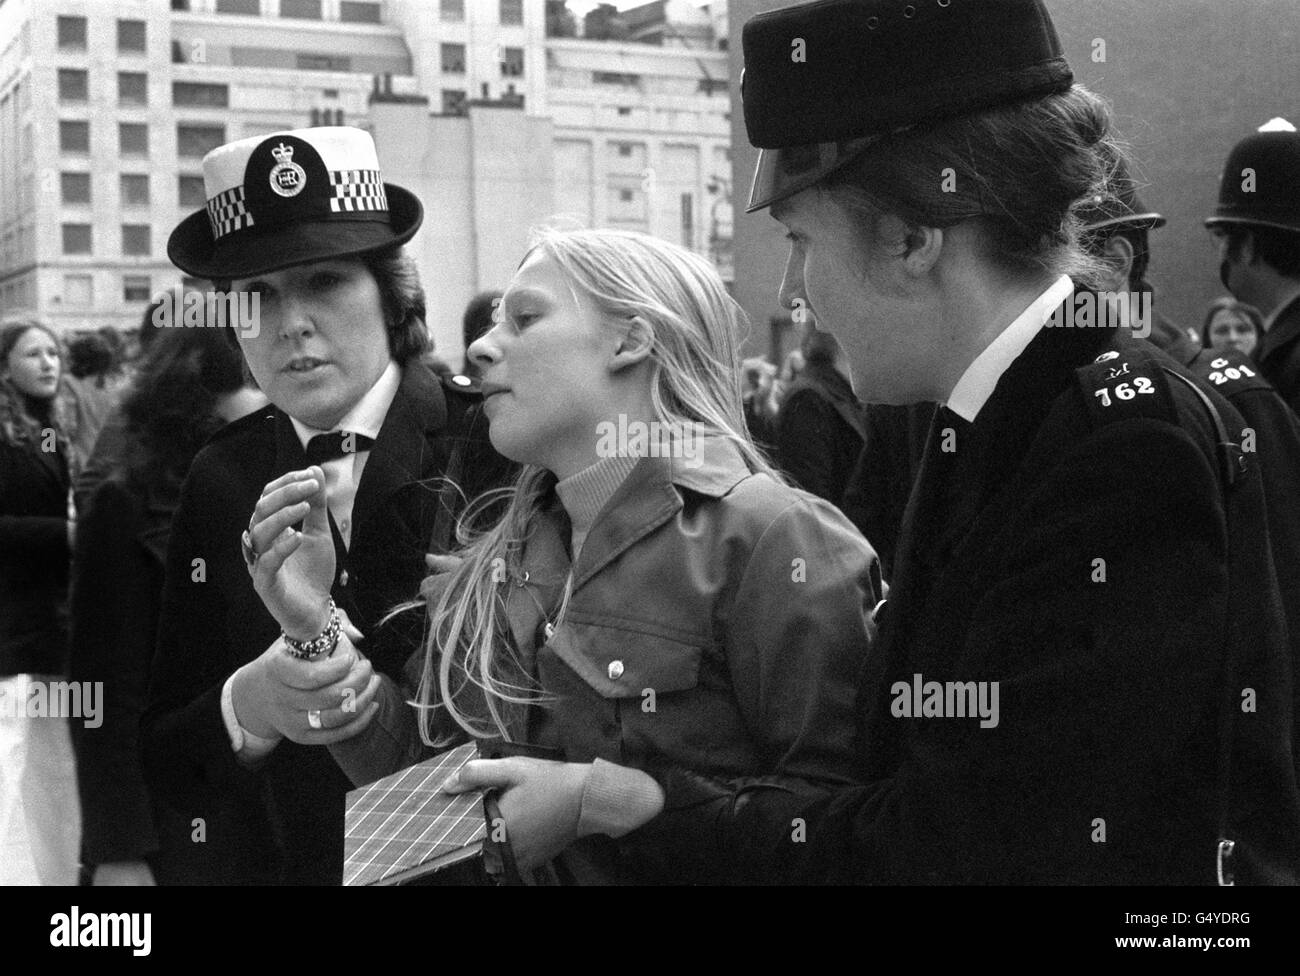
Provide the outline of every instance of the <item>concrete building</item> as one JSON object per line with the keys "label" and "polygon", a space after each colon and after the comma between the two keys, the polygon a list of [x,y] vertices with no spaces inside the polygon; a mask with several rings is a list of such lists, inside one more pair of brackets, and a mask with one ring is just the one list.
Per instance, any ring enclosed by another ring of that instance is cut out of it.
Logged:
{"label": "concrete building", "polygon": [[34,312],[64,331],[110,324],[134,328],[147,297],[181,280],[165,253],[167,235],[180,219],[203,205],[202,155],[224,141],[314,124],[351,124],[372,130],[389,177],[421,194],[429,217],[411,245],[430,294],[430,324],[441,352],[454,363],[460,357],[459,312],[476,291],[503,285],[522,254],[528,228],[556,214],[571,214],[587,225],[640,228],[709,254],[730,274],[730,137],[725,4],[651,3],[633,11],[640,42],[548,37],[546,0],[0,0],[0,315]]}

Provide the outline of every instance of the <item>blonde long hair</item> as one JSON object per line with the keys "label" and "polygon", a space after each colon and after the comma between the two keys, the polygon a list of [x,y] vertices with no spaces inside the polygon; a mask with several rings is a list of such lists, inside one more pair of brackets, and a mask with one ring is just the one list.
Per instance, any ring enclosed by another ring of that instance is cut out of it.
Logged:
{"label": "blonde long hair", "polygon": [[[679,246],[639,233],[612,230],[536,231],[526,259],[538,251],[555,262],[574,286],[588,294],[606,322],[638,317],[652,329],[651,390],[656,419],[675,431],[688,422],[705,434],[723,437],[735,445],[750,470],[784,481],[749,437],[743,417],[739,344],[748,321],[709,262]],[[422,739],[432,747],[447,744],[433,740],[429,727],[436,709],[445,708],[453,722],[476,737],[509,736],[513,710],[546,700],[514,652],[504,613],[507,581],[521,578],[523,551],[542,504],[556,481],[554,475],[539,466],[525,466],[514,485],[476,501],[459,524],[457,534],[462,559],[431,609],[417,702]],[[503,516],[484,532],[471,528],[494,502],[507,501]],[[481,700],[478,709],[487,715],[471,715],[460,700],[466,690]]]}

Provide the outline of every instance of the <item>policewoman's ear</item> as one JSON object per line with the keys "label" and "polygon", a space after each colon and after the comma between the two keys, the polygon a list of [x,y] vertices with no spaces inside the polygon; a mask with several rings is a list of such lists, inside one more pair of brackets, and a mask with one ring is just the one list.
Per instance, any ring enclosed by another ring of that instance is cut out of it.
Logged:
{"label": "policewoman's ear", "polygon": [[1103,290],[1119,291],[1128,289],[1134,256],[1133,244],[1123,234],[1115,234],[1108,239],[1103,249],[1103,259],[1112,272],[1104,283],[1107,287]]}
{"label": "policewoman's ear", "polygon": [[928,273],[938,260],[944,244],[945,235],[942,229],[911,223],[896,215],[887,213],[877,216],[874,228],[874,238],[887,254],[901,260],[906,273],[914,277],[920,277]]}
{"label": "policewoman's ear", "polygon": [[649,324],[639,316],[631,316],[621,321],[621,333],[609,362],[610,372],[618,372],[642,362],[648,358],[652,350],[654,337],[653,331]]}

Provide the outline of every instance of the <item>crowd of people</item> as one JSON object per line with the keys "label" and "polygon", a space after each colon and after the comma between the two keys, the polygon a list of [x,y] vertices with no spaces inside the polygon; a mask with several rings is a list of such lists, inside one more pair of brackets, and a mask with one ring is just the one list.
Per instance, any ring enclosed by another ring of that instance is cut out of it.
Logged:
{"label": "crowd of people", "polygon": [[[481,749],[444,789],[496,791],[511,879],[537,883],[1297,883],[1300,847],[1296,751],[1300,600],[1300,134],[1279,122],[1245,138],[1229,153],[1215,215],[1225,289],[1198,331],[1174,326],[1155,309],[1147,272],[1159,215],[1142,205],[1104,101],[1075,81],[1042,0],[1001,0],[997,18],[980,5],[827,0],[760,14],[744,26],[746,131],[761,154],[747,210],[771,212],[791,242],[779,299],[804,329],[780,363],[740,358],[745,317],[708,260],[650,235],[610,230],[538,230],[505,289],[479,294],[465,311],[463,370],[430,351],[424,285],[404,246],[426,221],[419,198],[384,179],[371,136],[342,125],[257,136],[218,147],[203,162],[208,204],[171,232],[168,257],[219,295],[258,295],[258,328],[159,328],[151,305],[129,369],[107,339],[71,348],[35,319],[0,329],[0,844],[40,883],[340,884],[346,792],[468,741]],[[28,705],[59,681],[103,692],[95,721],[33,715]]]}

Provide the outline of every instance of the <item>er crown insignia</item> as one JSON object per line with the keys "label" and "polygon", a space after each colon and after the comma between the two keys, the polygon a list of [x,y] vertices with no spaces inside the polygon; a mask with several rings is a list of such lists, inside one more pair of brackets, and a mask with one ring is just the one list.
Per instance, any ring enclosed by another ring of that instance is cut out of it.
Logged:
{"label": "er crown insignia", "polygon": [[302,167],[293,162],[294,147],[281,143],[270,150],[276,162],[269,175],[270,186],[274,192],[283,197],[291,197],[296,195],[304,188],[306,181],[306,174]]}

